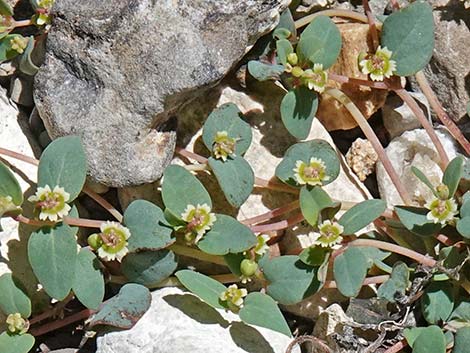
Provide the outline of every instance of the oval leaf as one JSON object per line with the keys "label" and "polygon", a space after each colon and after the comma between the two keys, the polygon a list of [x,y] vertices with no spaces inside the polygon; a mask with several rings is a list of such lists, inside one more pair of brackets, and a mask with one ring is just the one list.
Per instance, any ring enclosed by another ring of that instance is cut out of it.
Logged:
{"label": "oval leaf", "polygon": [[90,309],[96,310],[102,302],[105,294],[105,284],[103,275],[101,271],[101,265],[95,254],[86,248],[82,248],[77,256],[74,279],[72,289],[80,302],[85,306]]}
{"label": "oval leaf", "polygon": [[294,176],[294,169],[298,160],[308,163],[312,157],[322,160],[326,166],[326,174],[330,178],[324,181],[322,185],[327,185],[335,180],[339,174],[340,170],[340,163],[336,151],[326,141],[319,139],[315,139],[309,141],[298,143],[290,147],[287,151],[283,159],[277,167],[275,173],[278,178],[282,181],[293,186],[299,186]]}
{"label": "oval leaf", "polygon": [[467,353],[470,346],[470,327],[464,327],[457,330],[454,341],[454,347],[452,353]]}
{"label": "oval leaf", "polygon": [[323,69],[326,69],[333,65],[340,53],[342,44],[341,35],[336,25],[329,17],[321,15],[312,20],[312,22],[305,28],[300,37],[300,40],[297,47],[297,51],[299,55],[313,63],[318,63],[323,65]]}
{"label": "oval leaf", "polygon": [[174,253],[167,250],[162,250],[158,251],[148,251],[131,254],[128,254],[123,260],[121,268],[123,273],[130,281],[150,287],[169,277],[176,269],[178,264]]}
{"label": "oval leaf", "polygon": [[131,236],[128,241],[128,248],[130,252],[133,252],[145,250],[158,250],[166,247],[172,244],[175,240],[171,237],[172,233],[172,229],[164,225],[165,221],[165,217],[163,212],[159,207],[148,201],[144,200],[135,200],[126,208],[124,215],[124,223],[129,229],[131,233]]}
{"label": "oval leaf", "polygon": [[259,81],[278,80],[280,76],[285,70],[283,65],[276,65],[266,64],[259,61],[252,60],[248,62],[248,71],[253,77]]}
{"label": "oval leaf", "polygon": [[460,156],[453,159],[447,166],[443,175],[442,182],[448,187],[449,191],[449,197],[453,197],[459,185],[460,180],[463,174],[463,167],[464,159]]}
{"label": "oval leaf", "polygon": [[220,309],[224,308],[219,301],[219,296],[227,289],[224,285],[217,281],[209,277],[191,270],[180,270],[175,275],[178,279],[186,288],[199,297],[205,302],[215,308]]}
{"label": "oval leaf", "polygon": [[198,247],[204,252],[215,255],[225,255],[229,253],[239,253],[248,250],[257,244],[257,238],[249,228],[232,217],[225,215],[217,214],[217,219],[212,227],[203,237],[198,243]]}
{"label": "oval leaf", "polygon": [[229,204],[238,209],[247,199],[253,190],[255,177],[250,165],[243,157],[236,156],[233,158],[228,158],[225,162],[221,160],[210,157],[208,162]]}
{"label": "oval leaf", "polygon": [[409,76],[414,74],[423,69],[428,63],[431,58],[434,47],[434,20],[432,12],[432,7],[426,2],[417,1],[400,10],[395,12],[386,18],[382,27],[381,38],[382,47],[386,47],[393,52],[391,59],[396,61],[396,74],[400,76]]}
{"label": "oval leaf", "polygon": [[0,0],[0,15],[7,16],[13,16],[14,14],[13,8],[10,5],[6,0]]}
{"label": "oval leaf", "polygon": [[323,209],[328,208],[334,206],[333,202],[327,193],[320,187],[314,187],[309,189],[307,186],[303,186],[300,192],[299,201],[302,214],[309,224],[313,226],[317,225],[320,213]]}
{"label": "oval leaf", "polygon": [[142,285],[130,283],[123,286],[120,290],[118,294],[105,302],[100,309],[90,320],[89,327],[92,327],[98,325],[106,325],[124,329],[131,329],[145,313],[149,309],[151,301],[151,295],[148,289]]}
{"label": "oval leaf", "polygon": [[74,277],[77,254],[77,246],[75,236],[75,231],[65,224],[60,224],[53,228],[45,227],[38,230],[32,233],[28,243],[28,257],[34,273],[44,288],[48,295],[58,300],[63,300],[69,293],[72,287]]}
{"label": "oval leaf", "polygon": [[211,199],[207,191],[199,180],[183,167],[175,165],[169,165],[164,172],[164,178],[162,186],[162,195],[163,201],[168,211],[175,217],[181,221],[181,215],[185,210],[188,205],[206,204],[212,208],[212,204]]}
{"label": "oval leaf", "polygon": [[378,199],[373,199],[369,200],[366,200],[354,206],[342,215],[338,222],[340,224],[344,227],[343,234],[350,235],[355,233],[367,226],[376,219],[386,210],[387,206],[386,202],[382,200]]}
{"label": "oval leaf", "polygon": [[287,63],[287,56],[292,53],[293,53],[293,49],[292,45],[289,40],[285,39],[281,39],[276,41],[276,49],[278,60],[284,65],[288,64]]}
{"label": "oval leaf", "polygon": [[0,197],[4,197],[9,196],[12,198],[12,202],[19,207],[23,201],[23,194],[20,186],[16,178],[7,166],[0,161]]}
{"label": "oval leaf", "polygon": [[33,36],[30,36],[28,42],[27,46],[24,50],[23,54],[20,56],[19,65],[20,71],[28,75],[33,76],[39,71],[39,67],[34,64],[32,60],[31,55],[34,49],[34,47],[35,41]]}
{"label": "oval leaf", "polygon": [[34,346],[35,340],[33,336],[29,334],[19,335],[10,335],[6,332],[3,332],[0,336],[0,352],[5,353],[29,353],[33,346]]}
{"label": "oval leaf", "polygon": [[425,319],[431,324],[436,324],[447,319],[453,311],[454,303],[453,287],[450,282],[446,281],[447,282],[432,282],[425,290],[425,292],[422,298],[422,311]]}
{"label": "oval leaf", "polygon": [[294,304],[304,299],[318,291],[320,287],[320,283],[317,278],[317,268],[307,265],[300,260],[298,256],[287,255],[289,256],[281,256],[267,261],[263,263],[263,272],[265,277],[269,282],[267,289],[267,294],[282,304]]}
{"label": "oval leaf", "polygon": [[304,86],[302,86],[288,92],[284,97],[281,102],[280,110],[283,123],[289,133],[298,139],[305,139],[309,135],[313,119],[318,107],[318,95]]}
{"label": "oval leaf", "polygon": [[354,297],[358,295],[368,271],[370,264],[361,250],[355,247],[351,247],[335,258],[333,267],[335,280],[339,291],[344,295],[348,297]]}
{"label": "oval leaf", "polygon": [[10,273],[5,273],[0,278],[0,309],[4,314],[8,315],[18,313],[20,313],[23,318],[28,318],[31,314],[31,302],[29,298],[20,288],[15,282],[14,279]]}
{"label": "oval leaf", "polygon": [[395,206],[395,211],[400,220],[407,229],[416,234],[424,236],[429,236],[433,235],[439,231],[441,227],[440,223],[433,223],[432,221],[428,220],[426,216],[429,211],[428,209],[416,207],[404,206]]}
{"label": "oval leaf", "polygon": [[446,340],[444,335],[441,329],[437,326],[430,326],[422,329],[419,334],[414,341],[412,347],[413,348],[412,353],[446,353]]}
{"label": "oval leaf", "polygon": [[240,156],[244,154],[250,146],[252,138],[252,133],[250,125],[241,119],[243,115],[236,105],[232,103],[227,103],[215,109],[209,116],[204,124],[202,135],[203,141],[208,150],[212,152],[217,132],[226,131],[229,137],[236,139],[235,154]]}
{"label": "oval leaf", "polygon": [[73,201],[80,193],[85,182],[87,169],[87,165],[85,153],[79,136],[67,136],[56,139],[50,143],[41,156],[38,169],[38,186],[43,187],[48,184],[52,189],[56,186],[61,186],[70,194],[70,198],[69,202]]}
{"label": "oval leaf", "polygon": [[267,328],[284,334],[290,337],[292,336],[290,329],[284,317],[275,301],[269,296],[265,294],[257,292],[252,292],[244,299],[244,304],[239,313],[241,320],[245,323]]}

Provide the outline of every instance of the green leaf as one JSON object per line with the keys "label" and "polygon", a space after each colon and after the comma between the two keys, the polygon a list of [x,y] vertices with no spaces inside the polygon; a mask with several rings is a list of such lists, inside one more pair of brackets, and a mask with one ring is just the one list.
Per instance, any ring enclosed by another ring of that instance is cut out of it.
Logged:
{"label": "green leaf", "polygon": [[278,80],[285,69],[283,65],[276,65],[266,64],[259,61],[252,60],[248,62],[248,71],[256,80],[261,81],[274,80]]}
{"label": "green leaf", "polygon": [[86,177],[87,167],[85,152],[81,143],[80,137],[76,136],[65,136],[57,139],[51,142],[41,155],[38,170],[38,186],[43,187],[48,184],[52,190],[56,186],[61,186],[70,194],[70,198],[69,202],[73,201],[80,193],[84,185]]}
{"label": "green leaf", "polygon": [[162,195],[163,201],[167,209],[176,217],[181,221],[181,215],[185,210],[188,205],[206,204],[212,208],[212,204],[211,199],[207,191],[199,180],[183,167],[175,165],[169,165],[164,172],[164,178],[162,186]]}
{"label": "green leaf", "polygon": [[34,64],[32,60],[31,55],[34,49],[35,41],[33,36],[30,36],[28,42],[27,46],[24,51],[19,60],[19,67],[21,71],[22,72],[28,75],[33,76],[39,71],[39,67]]}
{"label": "green leaf", "polygon": [[236,105],[232,103],[226,103],[213,111],[208,117],[203,127],[202,138],[204,143],[208,150],[212,152],[217,132],[227,131],[229,137],[236,139],[235,154],[241,156],[246,152],[250,145],[252,140],[252,133],[250,125],[241,118],[243,115]]}
{"label": "green leaf", "polygon": [[344,228],[343,234],[348,235],[353,234],[367,226],[376,219],[386,210],[387,206],[386,202],[382,200],[378,199],[372,199],[370,200],[366,200],[354,206],[346,212],[343,215],[339,220],[338,223],[342,225]]}
{"label": "green leaf", "polygon": [[241,253],[235,254],[229,253],[225,255],[224,254],[224,259],[231,272],[237,276],[241,276],[242,274],[240,268],[241,263],[245,258],[245,256]]}
{"label": "green leaf", "polygon": [[412,353],[446,353],[446,340],[444,335],[441,329],[437,326],[429,326],[422,329],[414,340],[412,345],[410,344],[413,348]]}
{"label": "green leaf", "polygon": [[462,205],[459,211],[460,217],[464,218],[466,217],[470,217],[470,192],[466,192],[463,196],[462,201]]}
{"label": "green leaf", "polygon": [[288,55],[294,52],[292,45],[289,40],[285,39],[281,39],[276,41],[276,51],[279,62],[280,62],[284,65],[288,64],[287,57]]}
{"label": "green leaf", "polygon": [[77,245],[75,237],[75,231],[65,224],[59,224],[53,228],[45,227],[38,230],[32,233],[28,243],[28,257],[34,273],[48,295],[58,300],[63,300],[69,293],[73,285],[77,254]]}
{"label": "green leaf", "polygon": [[395,206],[395,211],[400,220],[407,229],[414,233],[418,235],[427,236],[433,235],[438,232],[441,228],[440,223],[433,223],[432,221],[428,220],[426,216],[429,210],[425,208],[414,207],[404,206]]}
{"label": "green leaf", "polygon": [[224,307],[220,304],[219,300],[219,296],[227,289],[224,285],[217,281],[209,277],[191,270],[179,270],[175,275],[178,279],[186,288],[199,297],[205,302],[211,306],[218,309],[223,309]]}
{"label": "green leaf", "polygon": [[255,177],[250,165],[243,157],[235,156],[224,161],[210,157],[208,160],[209,165],[213,172],[229,204],[238,209],[247,199],[253,190]]}
{"label": "green leaf", "polygon": [[457,230],[461,236],[467,239],[470,239],[470,216],[467,216],[457,220],[456,227]]}
{"label": "green leaf", "polygon": [[148,251],[130,254],[129,254],[123,259],[121,269],[123,273],[129,281],[151,287],[167,278],[176,270],[178,263],[175,255],[173,252],[166,250],[160,250],[158,251]]}
{"label": "green leaf", "polygon": [[0,278],[0,310],[6,315],[20,313],[23,318],[28,318],[31,314],[31,302],[29,298],[17,284],[14,280],[11,273],[4,273]]}
{"label": "green leaf", "polygon": [[145,250],[158,250],[167,247],[176,241],[171,237],[172,233],[172,229],[164,225],[165,223],[165,217],[163,212],[159,207],[148,201],[142,200],[135,200],[126,208],[124,215],[124,223],[129,229],[131,233],[131,236],[128,241],[128,248],[130,252],[133,252]]}
{"label": "green leaf", "polygon": [[14,58],[20,54],[17,51],[12,49],[11,45],[12,41],[15,37],[18,37],[23,38],[23,36],[16,34],[9,34],[7,35],[6,35],[0,39],[0,63]]}
{"label": "green leaf", "polygon": [[318,291],[321,285],[317,278],[317,268],[309,266],[302,262],[298,256],[287,255],[274,258],[263,263],[263,273],[269,284],[267,288],[267,294],[277,301],[282,304],[293,304],[299,302]]}
{"label": "green leaf", "polygon": [[335,23],[328,17],[323,15],[315,18],[304,30],[301,35],[297,48],[297,53],[301,56],[299,57],[307,59],[313,63],[318,63],[323,65],[323,69],[326,69],[333,65],[340,53],[342,44],[341,35]]}
{"label": "green leaf", "polygon": [[448,319],[453,310],[454,302],[453,285],[448,281],[443,282],[432,282],[425,290],[424,294],[421,299],[422,303],[422,311],[425,319],[431,324],[435,324]]}
{"label": "green leaf", "polygon": [[427,2],[416,1],[408,6],[392,14],[384,21],[381,34],[381,39],[382,47],[386,47],[393,52],[391,59],[396,61],[397,67],[396,74],[400,76],[409,76],[414,74],[421,70],[427,65],[431,58],[434,46],[434,21],[432,13],[432,8]]}
{"label": "green leaf", "polygon": [[148,289],[142,285],[130,283],[123,286],[120,290],[118,294],[105,302],[97,313],[91,318],[88,326],[91,327],[98,325],[104,325],[111,326],[123,329],[131,329],[147,311],[149,309],[151,301],[151,295]]}
{"label": "green leaf", "polygon": [[454,347],[452,353],[467,353],[469,349],[470,345],[470,327],[464,327],[457,330],[454,341]]}
{"label": "green leaf", "polygon": [[30,334],[18,335],[10,335],[6,332],[3,332],[0,336],[0,351],[3,353],[28,353],[33,347],[35,342],[35,338]]}
{"label": "green leaf", "polygon": [[312,157],[320,159],[325,163],[326,169],[326,174],[330,179],[323,181],[323,185],[327,185],[335,180],[339,174],[340,170],[340,163],[335,149],[332,148],[326,141],[319,139],[315,139],[309,141],[298,143],[291,146],[287,151],[283,159],[277,167],[275,173],[278,178],[282,181],[293,186],[298,186],[294,176],[294,169],[298,160],[308,163]]}
{"label": "green leaf", "polygon": [[0,161],[0,197],[4,197],[9,196],[12,198],[12,202],[19,207],[23,202],[23,194],[20,186],[16,178],[7,166]]}
{"label": "green leaf", "polygon": [[394,266],[390,278],[379,287],[377,294],[378,298],[383,298],[391,302],[395,302],[396,299],[402,297],[405,293],[409,285],[409,270],[406,264],[402,262],[398,262],[394,264]]}
{"label": "green leaf", "polygon": [[342,294],[348,297],[354,297],[358,295],[361,288],[366,277],[368,270],[371,266],[361,250],[355,247],[351,247],[335,258],[333,268],[335,281],[336,281],[338,289]]}
{"label": "green leaf", "polygon": [[283,123],[289,133],[298,139],[305,139],[309,135],[313,119],[318,107],[318,95],[304,86],[299,87],[289,91],[284,97],[281,102],[280,110]]}
{"label": "green leaf", "polygon": [[0,15],[7,16],[13,16],[14,14],[13,8],[12,8],[6,0],[0,0]]}
{"label": "green leaf", "polygon": [[297,33],[294,19],[293,18],[292,14],[289,8],[287,8],[281,13],[278,25],[276,27],[275,31],[280,29],[284,29],[289,31],[290,32],[292,37],[295,38],[297,37]]}
{"label": "green leaf", "polygon": [[269,296],[265,294],[257,292],[252,292],[244,299],[244,304],[239,313],[241,320],[245,323],[267,328],[284,334],[291,338],[292,336],[290,329],[284,317],[275,301]]}
{"label": "green leaf", "polygon": [[329,196],[322,188],[317,186],[312,188],[306,187],[308,186],[303,186],[300,191],[299,199],[301,212],[304,217],[310,225],[315,226],[317,225],[321,211],[326,208],[332,207],[334,204]]}
{"label": "green leaf", "polygon": [[320,266],[324,264],[329,257],[330,251],[326,248],[319,246],[311,246],[306,248],[300,253],[299,257],[302,262],[310,266]]}
{"label": "green leaf", "polygon": [[460,156],[453,158],[448,165],[445,170],[443,175],[442,182],[448,187],[449,191],[449,198],[454,196],[455,192],[456,192],[461,178],[463,173],[463,167],[464,159]]}
{"label": "green leaf", "polygon": [[239,253],[248,250],[257,244],[257,238],[249,228],[232,217],[221,214],[216,214],[217,219],[212,227],[203,237],[198,243],[198,247],[204,252],[215,255],[225,255],[229,253]]}
{"label": "green leaf", "polygon": [[74,281],[73,279],[72,289],[79,301],[85,306],[90,309],[97,310],[103,300],[105,292],[105,284],[103,275],[101,271],[101,265],[95,254],[86,248],[82,248],[77,256],[75,270]]}
{"label": "green leaf", "polygon": [[433,192],[434,196],[438,197],[435,186],[433,185],[422,171],[417,168],[413,166],[412,165],[411,169],[414,175],[422,182]]}

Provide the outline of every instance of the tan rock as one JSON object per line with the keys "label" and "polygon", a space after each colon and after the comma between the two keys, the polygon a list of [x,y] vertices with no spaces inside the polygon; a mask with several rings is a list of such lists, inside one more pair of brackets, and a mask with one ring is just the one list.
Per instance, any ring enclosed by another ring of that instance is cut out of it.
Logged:
{"label": "tan rock", "polygon": [[[341,51],[337,61],[329,70],[330,72],[354,78],[367,79],[367,75],[363,74],[359,69],[357,60],[358,56],[361,52],[373,52],[371,39],[368,34],[369,28],[367,24],[347,23],[345,24],[336,24],[341,33],[343,43]],[[384,105],[388,91],[350,84],[341,84],[330,80],[328,84],[341,90],[351,99],[366,118],[368,118]],[[323,94],[321,98],[318,110],[316,116],[323,124],[328,131],[338,130],[341,129],[346,130],[351,129],[357,126],[356,122],[348,111],[343,105],[333,98]]]}

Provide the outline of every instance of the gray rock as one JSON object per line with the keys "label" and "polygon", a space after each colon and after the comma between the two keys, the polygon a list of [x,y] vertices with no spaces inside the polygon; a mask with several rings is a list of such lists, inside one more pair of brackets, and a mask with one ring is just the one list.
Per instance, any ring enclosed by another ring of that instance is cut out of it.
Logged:
{"label": "gray rock", "polygon": [[[402,101],[397,95],[390,95],[387,99],[386,103],[382,109],[383,121],[385,127],[389,133],[392,139],[400,135],[406,131],[416,129],[422,126],[407,104]],[[414,98],[429,120],[431,119],[431,114],[428,102],[424,94],[416,92],[409,92],[412,97]]]}
{"label": "gray rock", "polygon": [[435,49],[430,63],[424,72],[430,84],[440,101],[451,118],[457,121],[466,115],[466,105],[470,98],[470,47],[468,44],[470,41],[470,31],[469,27],[470,19],[470,11],[465,9],[461,1],[443,0],[434,0],[430,2],[434,8],[433,12],[436,26],[435,31]]}
{"label": "gray rock", "polygon": [[24,75],[20,75],[15,77],[11,80],[9,96],[12,101],[20,105],[27,107],[31,107],[34,105],[33,96],[33,77]]}
{"label": "gray rock", "polygon": [[[291,339],[285,335],[263,328],[246,325],[240,322],[238,316],[228,312],[214,309],[201,301],[196,297],[177,288],[165,288],[152,293],[152,303],[150,308],[140,320],[135,327],[129,330],[105,334],[97,339],[97,353],[172,353],[176,352],[209,353],[284,353]],[[295,349],[292,351],[297,353],[301,350]]]}
{"label": "gray rock", "polygon": [[[408,131],[391,141],[385,151],[405,188],[408,192],[414,205],[422,206],[433,197],[431,191],[420,181],[414,175],[411,170],[413,166],[424,172],[433,185],[437,186],[440,182],[443,174],[439,164],[439,157],[429,137],[424,129],[415,129],[417,130]],[[395,187],[392,183],[382,164],[378,161],[376,170],[379,190],[381,197],[387,201],[388,205],[399,205],[403,203]],[[445,150],[450,159],[456,156],[457,151],[453,138],[445,131],[437,131],[438,137],[442,143]]]}
{"label": "gray rock", "polygon": [[112,186],[126,186],[152,182],[159,178],[172,157],[175,143],[175,132],[167,122],[181,105],[197,94],[202,95],[206,88],[218,82],[244,54],[247,47],[277,24],[280,11],[288,5],[288,0],[205,0],[159,1],[141,0],[83,1],[63,0],[57,2],[54,10],[56,17],[48,39],[48,46],[45,63],[36,77],[35,101],[51,138],[72,134],[81,135],[87,152],[90,174],[97,182]]}

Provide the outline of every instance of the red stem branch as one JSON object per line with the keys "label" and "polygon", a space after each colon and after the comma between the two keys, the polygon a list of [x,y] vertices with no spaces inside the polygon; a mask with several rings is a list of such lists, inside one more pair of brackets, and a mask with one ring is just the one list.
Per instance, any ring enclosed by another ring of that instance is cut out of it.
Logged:
{"label": "red stem branch", "polygon": [[32,328],[29,333],[36,337],[69,325],[75,322],[80,321],[86,319],[90,316],[96,312],[89,309],[84,310],[60,320],[58,320],[48,323],[36,328]]}
{"label": "red stem branch", "polygon": [[396,353],[400,351],[408,346],[406,339],[402,339],[402,340],[396,343],[396,344],[389,348],[385,351],[382,353]]}
{"label": "red stem branch", "polygon": [[373,45],[374,53],[379,45],[379,40],[377,28],[375,24],[374,18],[370,7],[369,4],[368,0],[363,0],[362,2],[366,16],[367,16],[369,27],[369,31],[371,35]]}

